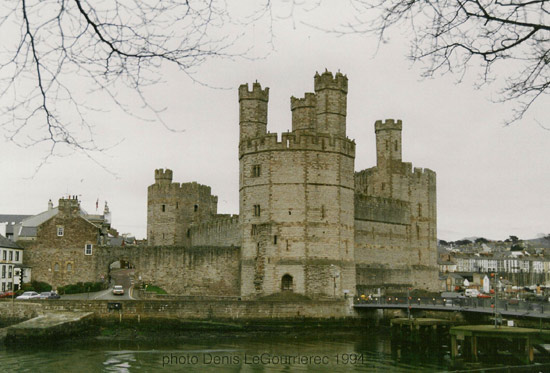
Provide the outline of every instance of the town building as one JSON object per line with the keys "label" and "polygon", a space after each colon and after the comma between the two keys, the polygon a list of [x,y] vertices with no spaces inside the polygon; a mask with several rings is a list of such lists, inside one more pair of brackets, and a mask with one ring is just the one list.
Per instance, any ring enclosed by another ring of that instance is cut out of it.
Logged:
{"label": "town building", "polygon": [[[20,289],[21,283],[20,272],[23,266],[23,249],[15,243],[2,235],[0,235],[0,292],[13,291]],[[28,272],[27,276],[31,274]]]}
{"label": "town building", "polygon": [[15,226],[14,235],[17,239],[17,243],[25,248],[26,261],[33,270],[33,276],[36,280],[48,283],[55,287],[82,281],[81,272],[93,265],[92,257],[95,249],[100,245],[107,245],[109,238],[111,215],[106,203],[103,215],[89,214],[80,207],[80,202],[76,196],[70,196],[66,198],[61,198],[56,208],[50,200],[47,210],[43,212],[25,219]]}

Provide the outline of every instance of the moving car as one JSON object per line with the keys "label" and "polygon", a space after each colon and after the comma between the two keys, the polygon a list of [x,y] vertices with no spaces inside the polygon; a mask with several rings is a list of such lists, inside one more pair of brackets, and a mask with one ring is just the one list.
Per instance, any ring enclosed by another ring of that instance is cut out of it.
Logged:
{"label": "moving car", "polygon": [[57,293],[53,292],[42,292],[39,297],[41,298],[39,299],[60,299],[60,297]]}
{"label": "moving car", "polygon": [[112,294],[115,295],[124,295],[124,289],[122,285],[116,285],[113,287]]}
{"label": "moving car", "polygon": [[17,297],[15,298],[17,299],[36,299],[40,298],[40,294],[34,291],[27,291],[29,292],[25,292],[21,295]]}

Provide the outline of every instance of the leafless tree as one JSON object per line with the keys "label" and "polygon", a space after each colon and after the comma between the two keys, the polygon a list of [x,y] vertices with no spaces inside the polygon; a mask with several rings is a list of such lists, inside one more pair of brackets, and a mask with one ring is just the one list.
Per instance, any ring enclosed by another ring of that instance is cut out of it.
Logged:
{"label": "leafless tree", "polygon": [[[22,0],[5,2],[0,7],[0,33],[3,39],[0,55],[0,128],[8,140],[25,147],[43,144],[48,146],[50,156],[63,149],[79,150],[87,154],[102,148],[94,142],[93,124],[88,119],[90,110],[102,110],[93,97],[98,93],[109,96],[112,102],[135,115],[136,100],[150,113],[158,114],[157,109],[152,107],[144,96],[144,88],[160,79],[160,67],[167,63],[174,65],[193,78],[194,69],[210,57],[229,56],[228,48],[232,46],[239,35],[230,36],[222,30],[231,21],[227,13],[227,4],[221,0]],[[128,87],[136,94],[128,100],[118,93]]]}
{"label": "leafless tree", "polygon": [[[385,42],[389,30],[404,27],[411,40],[411,57],[413,61],[422,61],[426,63],[425,76],[432,76],[437,73],[454,72],[461,81],[468,69],[475,66],[482,68],[479,81],[480,85],[497,80],[501,81],[499,100],[513,103],[513,114],[508,123],[521,119],[535,101],[545,99],[549,92],[550,82],[550,0],[407,0],[350,0],[355,10],[355,20],[337,31],[343,33],[376,34],[381,42]],[[499,69],[505,63],[507,69]],[[498,76],[501,74],[511,74],[506,76]]]}

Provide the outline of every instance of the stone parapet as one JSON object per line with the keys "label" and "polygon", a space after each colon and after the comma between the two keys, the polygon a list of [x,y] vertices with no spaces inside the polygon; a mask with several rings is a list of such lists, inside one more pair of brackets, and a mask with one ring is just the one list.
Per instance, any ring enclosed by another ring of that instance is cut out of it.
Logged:
{"label": "stone parapet", "polygon": [[297,134],[290,132],[286,132],[281,134],[281,141],[279,141],[276,133],[269,133],[264,136],[243,141],[239,145],[239,157],[249,154],[270,151],[305,150],[320,151],[330,153],[337,153],[354,158],[355,156],[355,142],[347,138],[344,138],[322,134]]}

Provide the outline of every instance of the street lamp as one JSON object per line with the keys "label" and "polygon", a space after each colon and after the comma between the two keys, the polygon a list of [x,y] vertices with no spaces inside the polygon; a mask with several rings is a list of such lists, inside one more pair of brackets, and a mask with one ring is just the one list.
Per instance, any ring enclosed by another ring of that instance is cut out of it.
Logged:
{"label": "street lamp", "polygon": [[331,275],[333,278],[333,297],[336,298],[336,278],[338,278],[340,274],[339,271],[335,265],[331,264],[330,267],[331,271]]}

